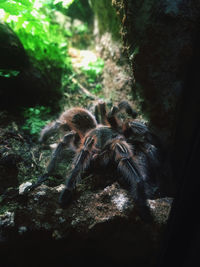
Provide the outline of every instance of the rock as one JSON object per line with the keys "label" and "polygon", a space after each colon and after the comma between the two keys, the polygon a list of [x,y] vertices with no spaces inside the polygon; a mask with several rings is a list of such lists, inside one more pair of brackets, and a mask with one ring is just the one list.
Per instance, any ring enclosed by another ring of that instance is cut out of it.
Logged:
{"label": "rock", "polygon": [[0,215],[0,227],[2,228],[5,227],[3,228],[7,227],[6,228],[14,227],[14,212],[12,212],[6,211],[4,214]]}
{"label": "rock", "polygon": [[[150,209],[154,219],[153,224],[144,223],[140,218],[137,213],[136,207],[128,192],[120,187],[118,183],[116,182],[107,186],[103,189],[92,190],[88,189],[82,191],[81,187],[76,193],[72,202],[67,209],[61,209],[58,204],[58,198],[60,193],[64,187],[62,184],[53,188],[43,185],[37,188],[27,196],[27,200],[17,205],[10,217],[14,216],[14,223],[8,224],[9,228],[12,225],[14,230],[18,236],[25,236],[29,233],[33,232],[39,238],[41,232],[48,232],[52,240],[65,240],[65,246],[69,246],[72,250],[72,256],[76,257],[73,246],[77,252],[83,246],[90,246],[91,239],[94,246],[100,246],[102,251],[109,250],[109,257],[120,264],[133,261],[137,264],[139,262],[153,263],[157,254],[170,210],[172,199],[168,198],[149,200]],[[1,217],[0,228],[2,225],[6,226],[6,221],[10,214],[7,210]]]}
{"label": "rock", "polygon": [[1,128],[0,131],[0,180],[1,186],[0,191],[0,195],[2,194],[10,188],[17,187],[22,181],[28,177],[30,179],[32,175],[32,171],[37,171],[37,168],[34,163],[30,151],[31,151],[30,146],[27,142],[22,136],[18,130],[10,129],[6,128],[6,129]]}
{"label": "rock", "polygon": [[26,206],[22,206],[17,209],[15,215],[15,221],[18,228],[25,227],[30,230],[40,229],[52,231],[52,238],[63,238],[70,234],[68,233],[73,230],[84,235],[93,230],[96,226],[105,222],[111,221],[118,217],[127,217],[130,213],[134,205],[128,196],[126,191],[118,188],[116,184],[107,187],[99,192],[82,192],[79,198],[73,201],[68,209],[64,210],[59,207],[58,202],[58,197],[64,186],[63,184],[53,188],[43,185],[34,190],[29,196]]}
{"label": "rock", "polygon": [[[47,105],[52,106],[55,110],[59,110],[58,103],[62,96],[61,82],[62,70],[61,68],[48,69],[44,67],[43,70],[39,69],[37,60],[29,57],[18,37],[12,29],[7,24],[0,22],[0,56],[1,60],[0,65],[1,72],[0,73],[0,108],[5,109],[12,109],[23,106],[40,105]],[[44,62],[40,62],[40,65],[48,65]]]}
{"label": "rock", "polygon": [[21,43],[18,37],[7,24],[0,22],[0,41],[1,39],[0,46],[0,56],[1,60],[0,63],[0,69],[3,69],[20,70],[25,67],[29,64],[28,56],[27,56],[22,44]]}
{"label": "rock", "polygon": [[33,184],[30,182],[26,182],[22,184],[19,186],[19,195],[22,195],[27,187],[31,186]]}
{"label": "rock", "polygon": [[17,177],[19,172],[17,166],[18,164],[21,160],[20,156],[15,154],[11,152],[12,153],[7,153],[3,155],[2,156],[0,152],[0,182],[1,186],[0,190],[0,194],[4,192],[7,188],[18,185],[18,179]]}
{"label": "rock", "polygon": [[[45,149],[42,156],[39,160],[40,154],[39,150],[41,145],[37,144],[33,146],[29,143],[30,139],[27,138],[22,132],[17,129],[12,128],[10,125],[4,128],[0,128],[0,185],[0,199],[5,197],[12,198],[15,194],[22,193],[26,186],[30,183],[36,180],[41,174],[45,172],[46,166],[51,154],[51,151]],[[21,184],[20,188],[17,187]]]}
{"label": "rock", "polygon": [[160,1],[148,0],[141,2],[137,0],[113,0],[112,2],[120,16],[123,28],[122,35],[125,47],[128,53],[132,68],[132,72],[134,79],[134,87],[133,92],[134,96],[139,102],[143,112],[150,121],[150,123],[168,149],[173,143],[173,135],[176,124],[177,112],[177,106],[180,101],[188,71],[190,67],[190,62],[192,58],[194,50],[194,42],[199,29],[200,1],[186,1],[182,0],[168,1],[164,0]]}

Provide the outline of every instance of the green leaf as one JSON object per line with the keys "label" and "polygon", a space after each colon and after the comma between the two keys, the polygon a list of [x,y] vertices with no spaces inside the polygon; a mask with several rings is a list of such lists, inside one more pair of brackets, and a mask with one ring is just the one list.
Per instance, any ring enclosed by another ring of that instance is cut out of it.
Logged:
{"label": "green leaf", "polygon": [[21,71],[13,70],[0,69],[0,77],[6,77],[7,78],[14,77],[18,76],[18,75],[20,72]]}
{"label": "green leaf", "polygon": [[43,118],[46,117],[50,112],[50,107],[38,106],[36,107],[32,107],[28,108],[23,111],[23,114],[26,119],[24,124],[22,127],[23,130],[27,130],[29,131],[31,135],[37,135],[46,124],[50,122],[49,120]]}

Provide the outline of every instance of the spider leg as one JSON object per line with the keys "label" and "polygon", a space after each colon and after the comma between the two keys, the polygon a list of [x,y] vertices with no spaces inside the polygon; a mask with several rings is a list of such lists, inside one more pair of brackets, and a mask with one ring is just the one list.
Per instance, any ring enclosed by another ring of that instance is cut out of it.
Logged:
{"label": "spider leg", "polygon": [[51,135],[59,130],[60,130],[60,129],[62,125],[63,124],[59,121],[57,120],[55,121],[54,121],[46,125],[42,130],[40,134],[39,142],[42,143],[46,141],[46,139],[48,139]]}
{"label": "spider leg", "polygon": [[114,160],[116,162],[117,166],[117,171],[119,178],[119,180],[122,180],[129,188],[129,190],[132,196],[134,201],[138,207],[138,211],[141,217],[142,218],[146,221],[148,221],[152,220],[151,214],[149,209],[147,205],[147,197],[145,193],[145,183],[139,169],[139,167],[135,161],[132,153],[131,148],[125,141],[121,140],[118,139],[111,143],[111,148],[113,152]]}
{"label": "spider leg", "polygon": [[159,138],[149,130],[149,128],[144,124],[140,122],[136,121],[132,121],[127,123],[124,129],[124,134],[126,138],[131,138],[136,141],[140,141],[144,142],[144,141],[149,143],[153,145],[158,147],[161,146]]}
{"label": "spider leg", "polygon": [[95,140],[93,137],[88,136],[85,140],[83,146],[83,147],[77,155],[74,162],[74,167],[69,177],[66,181],[66,187],[61,193],[59,200],[61,207],[66,207],[70,201],[72,197],[73,191],[75,188],[76,184],[81,177],[81,174],[86,170],[87,170],[90,164],[92,156],[93,147]]}
{"label": "spider leg", "polygon": [[131,151],[130,147],[126,142],[121,140],[116,140],[112,145],[112,149],[114,152],[114,159],[117,164],[117,171],[121,176],[122,179],[130,186],[130,190],[135,200],[137,203],[139,198],[137,189],[140,184],[142,184],[142,178],[138,167],[134,161],[133,159],[133,155]]}
{"label": "spider leg", "polygon": [[136,149],[144,154],[148,163],[147,166],[149,174],[149,177],[152,176],[150,173],[154,174],[157,172],[159,167],[162,160],[162,149],[159,138],[150,131],[146,125],[140,122],[132,121],[134,122],[128,122],[124,131],[124,135],[128,141],[138,148]]}
{"label": "spider leg", "polygon": [[124,133],[124,135],[128,141],[128,142],[132,144],[140,159],[140,167],[142,171],[145,182],[145,191],[149,198],[153,198],[162,194],[162,183],[164,175],[165,175],[163,171],[165,162],[165,156],[164,149],[161,143],[159,138],[151,132],[147,126],[140,122],[134,121],[126,123],[126,127]]}
{"label": "spider leg", "polygon": [[57,161],[62,154],[64,150],[64,149],[69,148],[73,151],[75,151],[75,147],[74,140],[75,142],[76,133],[73,131],[72,131],[65,135],[64,136],[62,140],[58,145],[53,153],[52,152],[52,157],[50,162],[47,167],[47,175],[51,175],[55,169],[55,168]]}
{"label": "spider leg", "polygon": [[110,109],[112,110],[108,113],[107,118],[109,123],[113,129],[118,131],[121,132],[122,128],[122,123],[117,117],[117,115],[119,112],[120,111],[118,107],[114,106]]}
{"label": "spider leg", "polygon": [[138,114],[137,113],[130,105],[127,101],[121,101],[118,105],[118,107],[120,111],[125,110],[128,115],[129,115],[134,119],[136,118]]}
{"label": "spider leg", "polygon": [[98,124],[109,125],[107,118],[106,104],[105,103],[103,100],[99,100],[97,105],[95,107],[95,116],[98,123]]}
{"label": "spider leg", "polygon": [[123,125],[124,125],[121,120],[117,117],[117,114],[122,111],[125,110],[125,112],[133,118],[135,118],[137,117],[137,113],[130,105],[127,101],[122,101],[117,105],[119,106],[113,106],[110,112],[108,113],[107,118],[108,121],[112,128],[118,131],[118,132],[122,132],[123,130]]}
{"label": "spider leg", "polygon": [[66,134],[63,138],[63,139],[58,145],[54,152],[53,152],[51,161],[50,162],[47,167],[47,171],[44,175],[40,176],[35,184],[33,184],[25,189],[25,193],[26,193],[38,187],[39,186],[50,177],[55,169],[56,163],[59,157],[62,153],[65,148],[70,147],[73,151],[74,149],[73,143],[76,133],[72,131],[70,133]]}

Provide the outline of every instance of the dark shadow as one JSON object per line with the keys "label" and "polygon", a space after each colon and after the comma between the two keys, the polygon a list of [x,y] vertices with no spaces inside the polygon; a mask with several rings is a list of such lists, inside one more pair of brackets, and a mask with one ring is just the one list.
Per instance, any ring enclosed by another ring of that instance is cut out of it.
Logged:
{"label": "dark shadow", "polygon": [[199,218],[199,195],[200,181],[199,177],[200,155],[200,116],[200,70],[199,66],[200,58],[200,35],[198,32],[194,45],[194,54],[191,63],[188,67],[188,75],[186,79],[185,86],[179,111],[174,146],[172,153],[172,164],[174,180],[176,183],[177,194],[173,203],[167,230],[166,229],[165,238],[157,266],[159,267],[172,266],[195,266],[200,265],[198,251],[198,243],[200,243],[200,238],[199,233],[200,229]]}

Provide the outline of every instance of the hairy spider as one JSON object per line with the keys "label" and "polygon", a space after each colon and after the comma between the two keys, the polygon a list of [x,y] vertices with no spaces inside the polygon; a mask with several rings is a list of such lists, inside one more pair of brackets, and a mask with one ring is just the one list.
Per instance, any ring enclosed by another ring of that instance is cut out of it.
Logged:
{"label": "hairy spider", "polygon": [[[147,198],[151,198],[157,193],[158,184],[156,179],[159,166],[159,158],[157,138],[150,132],[146,125],[135,120],[137,114],[132,108],[128,102],[124,101],[120,102],[117,106],[113,106],[108,113],[105,102],[99,101],[95,107],[95,116],[87,110],[79,107],[73,108],[66,111],[55,121],[49,124],[42,130],[39,142],[44,142],[52,133],[58,130],[63,130],[67,132],[53,153],[52,158],[47,168],[47,173],[39,178],[37,183],[33,187],[37,186],[47,179],[51,174],[55,168],[55,163],[58,156],[62,153],[63,149],[68,148],[75,152],[72,170],[66,181],[66,187],[60,194],[59,202],[64,208],[70,201],[77,183],[84,172],[101,168],[105,171],[109,168],[112,168],[113,174],[117,177],[119,181],[123,181],[128,187],[133,199],[144,218],[148,213],[148,208],[146,202]],[[123,122],[118,115],[124,110],[131,118]]]}

